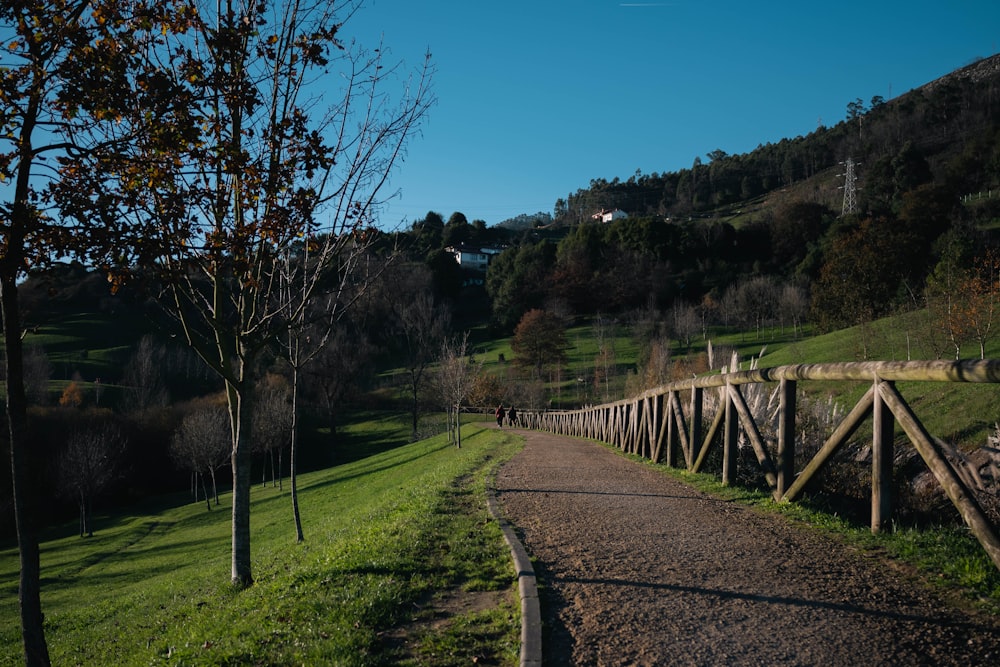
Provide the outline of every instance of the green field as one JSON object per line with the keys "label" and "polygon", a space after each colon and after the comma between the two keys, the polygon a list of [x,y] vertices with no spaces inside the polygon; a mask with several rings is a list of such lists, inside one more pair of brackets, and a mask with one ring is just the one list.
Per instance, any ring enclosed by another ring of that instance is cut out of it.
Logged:
{"label": "green field", "polygon": [[[918,311],[878,321],[869,325],[817,335],[808,327],[797,335],[789,328],[765,328],[758,334],[711,328],[705,336],[694,339],[689,349],[673,343],[672,358],[677,362],[704,360],[710,344],[717,360],[727,362],[732,351],[739,353],[743,370],[754,359],[760,368],[794,364],[872,360],[927,360],[948,357],[928,345],[922,334],[926,325]],[[608,341],[613,351],[614,370],[606,386],[594,387],[592,381],[599,350],[593,325],[578,324],[566,330],[566,362],[559,376],[550,373],[545,384],[551,407],[566,408],[627,398],[629,378],[640,368],[640,350],[627,325],[619,322]],[[1000,422],[1000,387],[992,385],[901,383],[899,388],[931,433],[965,449],[982,446]],[[517,378],[509,337],[479,342],[475,348],[486,373]],[[831,398],[849,410],[868,387],[863,383],[832,383],[800,383],[800,389],[821,401]],[[979,358],[979,348],[970,343],[962,348],[962,358]],[[987,357],[1000,358],[1000,337],[987,346]]]}
{"label": "green field", "polygon": [[[54,664],[411,664],[416,665],[513,664],[517,659],[519,615],[513,574],[500,531],[485,512],[484,488],[491,471],[519,448],[510,435],[467,424],[460,451],[438,437],[410,444],[408,418],[375,411],[356,414],[339,428],[342,465],[301,476],[300,487],[306,543],[295,545],[288,490],[254,487],[252,520],[255,586],[238,593],[229,586],[229,496],[211,511],[181,495],[95,517],[96,536],[80,540],[75,523],[51,529],[42,539],[42,585],[47,637]],[[759,356],[759,366],[880,359],[933,358],[920,337],[920,318],[909,315],[819,336],[775,328],[751,334],[714,329],[684,350],[674,343],[674,360],[704,358],[710,342],[718,356],[736,350],[744,360]],[[867,530],[794,504],[812,525],[821,525],[867,548],[889,551],[996,605],[1000,594],[996,571],[965,535],[954,539],[947,531],[896,531],[869,544]],[[25,339],[45,346],[55,370],[49,389],[54,398],[77,372],[85,381],[119,372],[139,325],[116,328],[103,318],[79,315],[40,326]],[[546,388],[555,407],[622,398],[640,363],[640,348],[621,321],[609,334],[615,373],[606,385],[596,388],[591,381],[599,351],[594,326],[580,322],[566,331],[566,362],[560,375],[547,377]],[[968,449],[983,445],[1000,420],[1000,392],[996,386],[900,383],[900,389],[931,433]],[[20,664],[16,548],[8,543],[0,553],[0,664]],[[519,381],[509,338],[487,339],[479,331],[474,349],[485,371]],[[475,596],[485,591],[502,593],[499,604],[440,623],[430,622],[450,595]],[[806,390],[849,406],[866,389],[861,382],[802,386]],[[988,347],[987,356],[1000,357],[999,340]],[[978,349],[966,347],[962,356],[978,357]],[[768,504],[749,493],[751,503]]]}
{"label": "green field", "polygon": [[[97,518],[94,538],[77,538],[72,524],[45,534],[42,549],[42,600],[52,664],[114,665],[293,664],[373,665],[378,664],[515,664],[519,645],[519,616],[513,568],[501,532],[485,508],[485,484],[495,467],[518,451],[519,442],[509,434],[467,424],[461,450],[449,445],[443,436],[389,449],[354,462],[300,477],[300,499],[306,542],[295,544],[288,489],[254,488],[252,513],[254,586],[238,592],[229,585],[229,496],[215,509],[174,497]],[[17,596],[17,551],[9,543],[0,553],[0,665],[21,662]],[[452,619],[439,627],[419,624],[444,595],[497,591],[502,603]],[[398,445],[406,422],[386,420],[356,427],[354,435],[387,446]]]}

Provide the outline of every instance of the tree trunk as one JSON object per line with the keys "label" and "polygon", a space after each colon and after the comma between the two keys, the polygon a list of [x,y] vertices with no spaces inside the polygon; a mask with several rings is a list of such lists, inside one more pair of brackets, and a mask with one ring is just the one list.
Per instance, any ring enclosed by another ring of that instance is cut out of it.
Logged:
{"label": "tree trunk", "polygon": [[327,411],[327,419],[329,431],[329,448],[333,453],[332,461],[336,462],[336,428],[337,424],[336,405],[336,399],[328,387],[324,385],[324,394]]}
{"label": "tree trunk", "polygon": [[446,424],[448,436],[448,440],[449,444],[454,444],[456,439],[455,426],[452,409],[448,407],[446,418]]}
{"label": "tree trunk", "polygon": [[412,418],[411,441],[417,441],[419,408],[418,397],[418,380],[415,373],[411,372],[411,393],[412,397],[411,414]]}
{"label": "tree trunk", "polygon": [[304,542],[304,536],[301,522],[297,490],[297,460],[298,438],[298,410],[299,368],[293,364],[291,407],[290,446],[290,491],[292,502],[292,507],[296,536],[296,543]]}
{"label": "tree trunk", "polygon": [[[6,366],[7,409],[11,459],[13,501],[20,562],[19,601],[25,665],[51,665],[45,638],[40,598],[40,560],[33,492],[28,481],[27,403],[23,380],[23,348],[21,336],[22,325],[19,306],[16,278],[17,273],[16,258],[8,256],[3,263],[3,273],[0,277],[0,298],[3,320]],[[7,238],[8,248],[20,248],[23,239],[14,234],[13,226],[22,229],[22,225],[12,225]],[[15,216],[27,215],[22,206],[15,206]]]}
{"label": "tree trunk", "polygon": [[[206,503],[206,507],[208,511],[211,511],[211,502],[210,497],[208,493],[207,488],[205,481],[205,477],[202,473],[201,477],[202,483],[202,488],[204,495]],[[212,478],[213,490],[214,492],[216,489],[215,478],[214,470],[210,468],[210,473]],[[216,504],[218,504],[218,498],[216,490],[215,496]]]}
{"label": "tree trunk", "polygon": [[[212,482],[213,490],[213,495],[216,508],[220,505],[219,498],[218,490],[216,473],[215,472],[215,468],[210,468],[210,473]],[[207,489],[206,491],[206,500],[207,498]]]}
{"label": "tree trunk", "polygon": [[249,362],[243,359],[240,373],[241,379],[238,386],[227,380],[227,395],[233,433],[233,451],[231,463],[233,478],[232,523],[231,542],[232,546],[231,563],[231,582],[242,589],[253,584],[250,551],[251,440],[252,408],[252,382],[247,378]]}
{"label": "tree trunk", "polygon": [[93,537],[92,516],[92,499],[87,497],[84,501],[84,513],[87,535],[87,537]]}

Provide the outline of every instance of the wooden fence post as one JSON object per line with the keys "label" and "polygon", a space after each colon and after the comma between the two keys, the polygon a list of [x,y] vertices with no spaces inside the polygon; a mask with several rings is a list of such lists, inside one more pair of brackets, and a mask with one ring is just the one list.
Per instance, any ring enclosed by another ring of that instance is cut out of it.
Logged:
{"label": "wooden fence post", "polygon": [[672,404],[674,392],[668,392],[665,404],[665,416],[667,429],[666,438],[666,449],[665,462],[667,466],[672,468],[677,467],[678,427]]}
{"label": "wooden fence post", "polygon": [[1000,536],[971,491],[967,488],[946,457],[927,432],[902,397],[890,383],[883,383],[880,388],[884,402],[888,405],[902,428],[941,485],[995,565],[1000,569]]}
{"label": "wooden fence post", "polygon": [[894,419],[891,411],[883,399],[880,385],[894,386],[889,382],[882,382],[876,377],[874,382],[875,386],[872,423],[873,427],[872,460],[871,533],[876,534],[881,532],[883,525],[891,519],[893,502],[892,495],[892,479],[894,452],[893,443]]}
{"label": "wooden fence post", "polygon": [[795,444],[796,381],[783,378],[780,382],[777,455],[777,492],[779,498],[783,496],[788,488],[794,480]]}
{"label": "wooden fence post", "polygon": [[762,471],[775,500],[779,500],[781,497],[777,488],[777,477],[774,465],[765,443],[753,418],[752,414],[738,385],[730,385],[732,403],[737,412],[745,434],[755,453]]}
{"label": "wooden fence post", "polygon": [[659,463],[660,453],[659,438],[662,422],[664,418],[664,402],[662,394],[656,394],[652,399],[652,417],[648,424],[647,435],[649,447],[649,458],[654,463]]}
{"label": "wooden fence post", "polygon": [[821,448],[805,466],[785,493],[782,499],[790,501],[795,500],[809,482],[827,463],[836,451],[838,451],[867,417],[872,408],[875,389],[873,385],[836,428]]}
{"label": "wooden fence post", "polygon": [[690,433],[689,440],[692,451],[692,460],[688,466],[688,470],[692,470],[694,466],[694,459],[696,455],[694,448],[699,446],[701,442],[703,403],[703,389],[698,387],[692,387],[690,410],[690,422],[689,427]]}
{"label": "wooden fence post", "polygon": [[631,405],[629,427],[630,453],[637,455],[642,454],[639,450],[639,429],[641,421],[641,414],[643,406],[641,401],[635,399]]}
{"label": "wooden fence post", "polygon": [[711,448],[712,441],[713,442],[724,419],[726,412],[725,402],[728,389],[724,386],[719,389],[719,393],[718,405],[712,422],[702,442],[701,446],[690,472],[696,473],[699,472]]}
{"label": "wooden fence post", "polygon": [[602,417],[602,435],[599,439],[607,443],[612,443],[614,423],[615,409],[614,407],[608,407],[601,409]]}
{"label": "wooden fence post", "polygon": [[689,470],[693,462],[690,444],[688,440],[688,430],[685,422],[680,400],[676,391],[671,391],[669,395],[668,408],[673,415],[674,421],[674,436],[677,440],[684,457],[685,468]]}
{"label": "wooden fence post", "polygon": [[725,415],[722,472],[722,485],[730,485],[735,481],[737,446],[739,423],[738,416],[734,404],[732,395],[733,387],[727,382],[724,393],[725,407]]}
{"label": "wooden fence post", "polygon": [[655,412],[657,407],[653,398],[647,396],[643,398],[642,421],[641,419],[639,437],[641,442],[640,455],[644,458],[652,458],[652,445],[649,433],[651,428],[651,423],[655,420],[656,416]]}

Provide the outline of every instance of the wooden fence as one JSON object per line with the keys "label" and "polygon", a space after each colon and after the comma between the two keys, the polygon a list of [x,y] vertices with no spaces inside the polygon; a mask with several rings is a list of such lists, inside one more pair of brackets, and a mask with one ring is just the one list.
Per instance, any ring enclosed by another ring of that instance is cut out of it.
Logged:
{"label": "wooden fence", "polygon": [[[628,400],[570,411],[521,411],[520,422],[524,427],[606,442],[627,452],[675,467],[682,463],[690,472],[699,472],[721,429],[722,483],[732,484],[736,469],[737,443],[741,425],[775,500],[794,500],[870,415],[872,420],[871,530],[878,533],[890,518],[892,507],[892,468],[894,453],[894,430],[896,421],[995,564],[1000,570],[1000,536],[956,466],[949,460],[939,441],[930,436],[895,385],[896,381],[935,382],[1000,383],[1000,359],[950,362],[865,362],[793,365],[704,376],[667,384]],[[870,388],[832,432],[824,444],[799,473],[795,474],[796,383],[803,382],[854,381],[870,383]],[[772,457],[744,397],[742,386],[757,383],[778,383],[779,402],[777,417],[776,456]],[[719,391],[718,407],[705,433],[703,423],[706,389]]]}

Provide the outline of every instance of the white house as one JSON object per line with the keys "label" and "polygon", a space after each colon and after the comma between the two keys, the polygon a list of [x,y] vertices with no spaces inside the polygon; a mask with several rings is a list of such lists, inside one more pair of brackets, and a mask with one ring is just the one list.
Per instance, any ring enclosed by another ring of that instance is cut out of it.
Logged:
{"label": "white house", "polygon": [[603,210],[593,215],[591,219],[599,220],[603,223],[609,223],[619,219],[627,218],[629,215],[620,209],[616,208],[609,211]]}
{"label": "white house", "polygon": [[494,257],[502,252],[503,248],[492,246],[475,246],[464,244],[458,244],[460,245],[447,247],[444,249],[455,257],[456,261],[463,269],[479,273],[485,274],[490,263]]}

